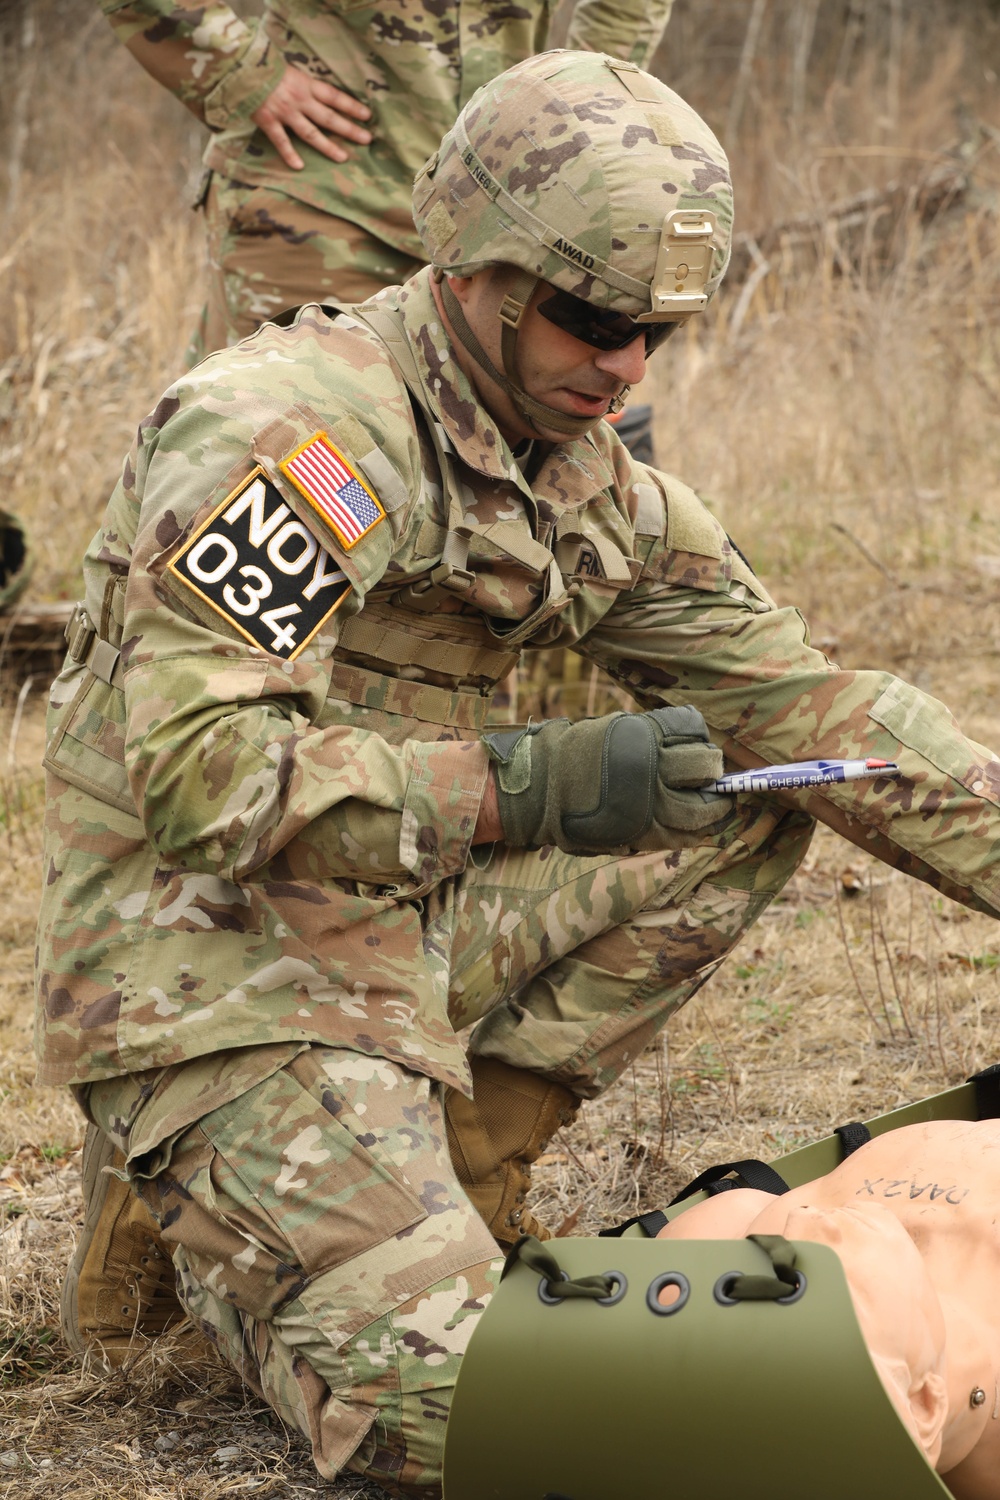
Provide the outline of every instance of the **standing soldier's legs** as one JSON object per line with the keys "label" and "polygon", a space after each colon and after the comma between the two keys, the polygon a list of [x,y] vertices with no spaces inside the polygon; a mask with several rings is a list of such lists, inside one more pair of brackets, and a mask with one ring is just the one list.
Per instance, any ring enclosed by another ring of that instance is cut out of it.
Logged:
{"label": "standing soldier's legs", "polygon": [[530,854],[500,848],[484,869],[471,866],[455,888],[444,888],[428,933],[428,946],[450,970],[450,1011],[456,1030],[477,1022],[470,1046],[475,1104],[453,1093],[447,1100],[448,1133],[459,1179],[501,1244],[512,1244],[522,1233],[547,1234],[524,1207],[532,1164],[559,1126],[574,1116],[582,1099],[598,1095],[636,1058],[670,1017],[706,981],[783,887],[804,857],[814,825],[806,815],[749,798],[719,832],[694,847],[674,852],[581,860],[550,849]]}
{"label": "standing soldier's legs", "polygon": [[268,188],[246,186],[212,175],[205,202],[209,265],[207,299],[187,353],[189,367],[215,350],[234,344],[286,309],[327,298],[350,303],[362,301],[384,287],[402,282],[420,268],[421,263],[379,240],[359,226]]}

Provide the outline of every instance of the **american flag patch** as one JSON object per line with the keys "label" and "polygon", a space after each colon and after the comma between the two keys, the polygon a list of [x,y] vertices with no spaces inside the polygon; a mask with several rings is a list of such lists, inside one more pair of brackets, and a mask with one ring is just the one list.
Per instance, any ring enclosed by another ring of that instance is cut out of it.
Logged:
{"label": "american flag patch", "polygon": [[385,517],[384,509],[341,452],[320,433],[316,434],[279,465],[282,470],[331,527],[345,549],[349,549]]}

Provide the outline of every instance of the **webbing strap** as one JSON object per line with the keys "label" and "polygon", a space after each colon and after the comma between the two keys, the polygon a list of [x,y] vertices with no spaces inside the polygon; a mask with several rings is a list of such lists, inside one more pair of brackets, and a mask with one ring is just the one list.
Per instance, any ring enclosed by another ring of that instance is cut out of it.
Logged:
{"label": "webbing strap", "polygon": [[974,1085],[977,1114],[979,1120],[1000,1118],[1000,1063],[995,1063],[971,1076],[967,1081]]}
{"label": "webbing strap", "polygon": [[756,1274],[739,1274],[725,1288],[725,1296],[734,1301],[780,1301],[789,1299],[799,1291],[802,1279],[795,1269],[797,1253],[793,1245],[782,1236],[751,1234],[745,1237],[760,1247],[771,1261],[774,1271],[772,1276]]}
{"label": "webbing strap", "polygon": [[438,726],[445,725],[481,733],[485,725],[492,699],[473,689],[447,688],[386,675],[384,669],[376,671],[334,659],[327,694],[328,698],[361,706],[390,715]]}
{"label": "webbing strap", "polygon": [[551,560],[550,550],[532,537],[522,522],[514,521],[497,521],[476,529],[477,536],[490,543],[511,558],[537,574],[547,571]]}
{"label": "webbing strap", "polygon": [[745,1159],[738,1161],[714,1166],[705,1170],[672,1199],[668,1207],[672,1207],[698,1192],[706,1190],[711,1193],[714,1187],[715,1192],[728,1190],[724,1183],[731,1173],[737,1173],[741,1181],[732,1181],[729,1185],[735,1187],[743,1186],[779,1195],[789,1191],[788,1185],[774,1168],[757,1159]]}
{"label": "webbing strap", "polygon": [[638,1225],[648,1238],[655,1238],[669,1221],[666,1214],[660,1210],[653,1210],[634,1217],[618,1225],[599,1231],[598,1237],[619,1238],[623,1236],[626,1231]]}
{"label": "webbing strap", "polygon": [[361,615],[345,618],[338,642],[343,650],[397,666],[418,666],[457,678],[484,677],[497,682],[518,663],[518,654],[446,639],[428,640],[367,617],[365,611]]}
{"label": "webbing strap", "polygon": [[608,1275],[591,1275],[572,1278],[562,1269],[552,1252],[533,1236],[526,1236],[515,1244],[508,1256],[501,1277],[501,1281],[513,1264],[519,1260],[537,1273],[543,1282],[546,1295],[554,1300],[568,1300],[583,1298],[597,1301],[607,1299],[615,1289],[615,1279]]}
{"label": "webbing strap", "polygon": [[110,643],[99,638],[95,638],[85,658],[85,663],[96,676],[108,685],[118,688],[122,687],[122,672],[120,664],[120,651]]}
{"label": "webbing strap", "polygon": [[839,1138],[841,1142],[845,1159],[852,1154],[871,1139],[871,1133],[866,1125],[861,1122],[850,1122],[843,1125],[836,1127],[834,1132]]}
{"label": "webbing strap", "polygon": [[653,538],[663,538],[665,530],[665,503],[661,490],[654,484],[641,483],[635,485],[636,509],[634,528],[635,535]]}
{"label": "webbing strap", "polygon": [[407,385],[416,396],[423,411],[428,412],[427,395],[412,348],[405,336],[401,320],[384,308],[366,308],[362,314],[356,306],[348,308],[338,308],[368,325],[389,348]]}

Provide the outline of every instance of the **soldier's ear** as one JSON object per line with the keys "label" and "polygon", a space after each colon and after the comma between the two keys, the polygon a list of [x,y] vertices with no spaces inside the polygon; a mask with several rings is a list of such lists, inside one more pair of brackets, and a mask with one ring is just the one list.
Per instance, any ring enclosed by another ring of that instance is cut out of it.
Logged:
{"label": "soldier's ear", "polygon": [[480,272],[473,276],[465,277],[447,275],[445,278],[450,289],[460,303],[466,304],[471,296],[477,279],[481,279],[485,273]]}

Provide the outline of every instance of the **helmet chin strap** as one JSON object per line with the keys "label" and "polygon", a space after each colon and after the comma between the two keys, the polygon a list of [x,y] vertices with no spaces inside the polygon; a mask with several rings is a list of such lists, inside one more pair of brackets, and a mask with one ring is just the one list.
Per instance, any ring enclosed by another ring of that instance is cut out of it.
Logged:
{"label": "helmet chin strap", "polygon": [[[518,379],[516,356],[517,333],[522,315],[534,291],[537,277],[514,266],[501,266],[495,273],[504,294],[497,314],[502,324],[501,349],[505,373],[499,371],[468,324],[460,303],[443,275],[439,282],[447,316],[460,342],[475,361],[507,396],[532,428],[541,435],[540,429],[559,432],[569,437],[584,437],[593,427],[597,419],[570,416],[531,397],[521,386]],[[619,410],[628,392],[628,388],[609,404],[612,411]]]}

